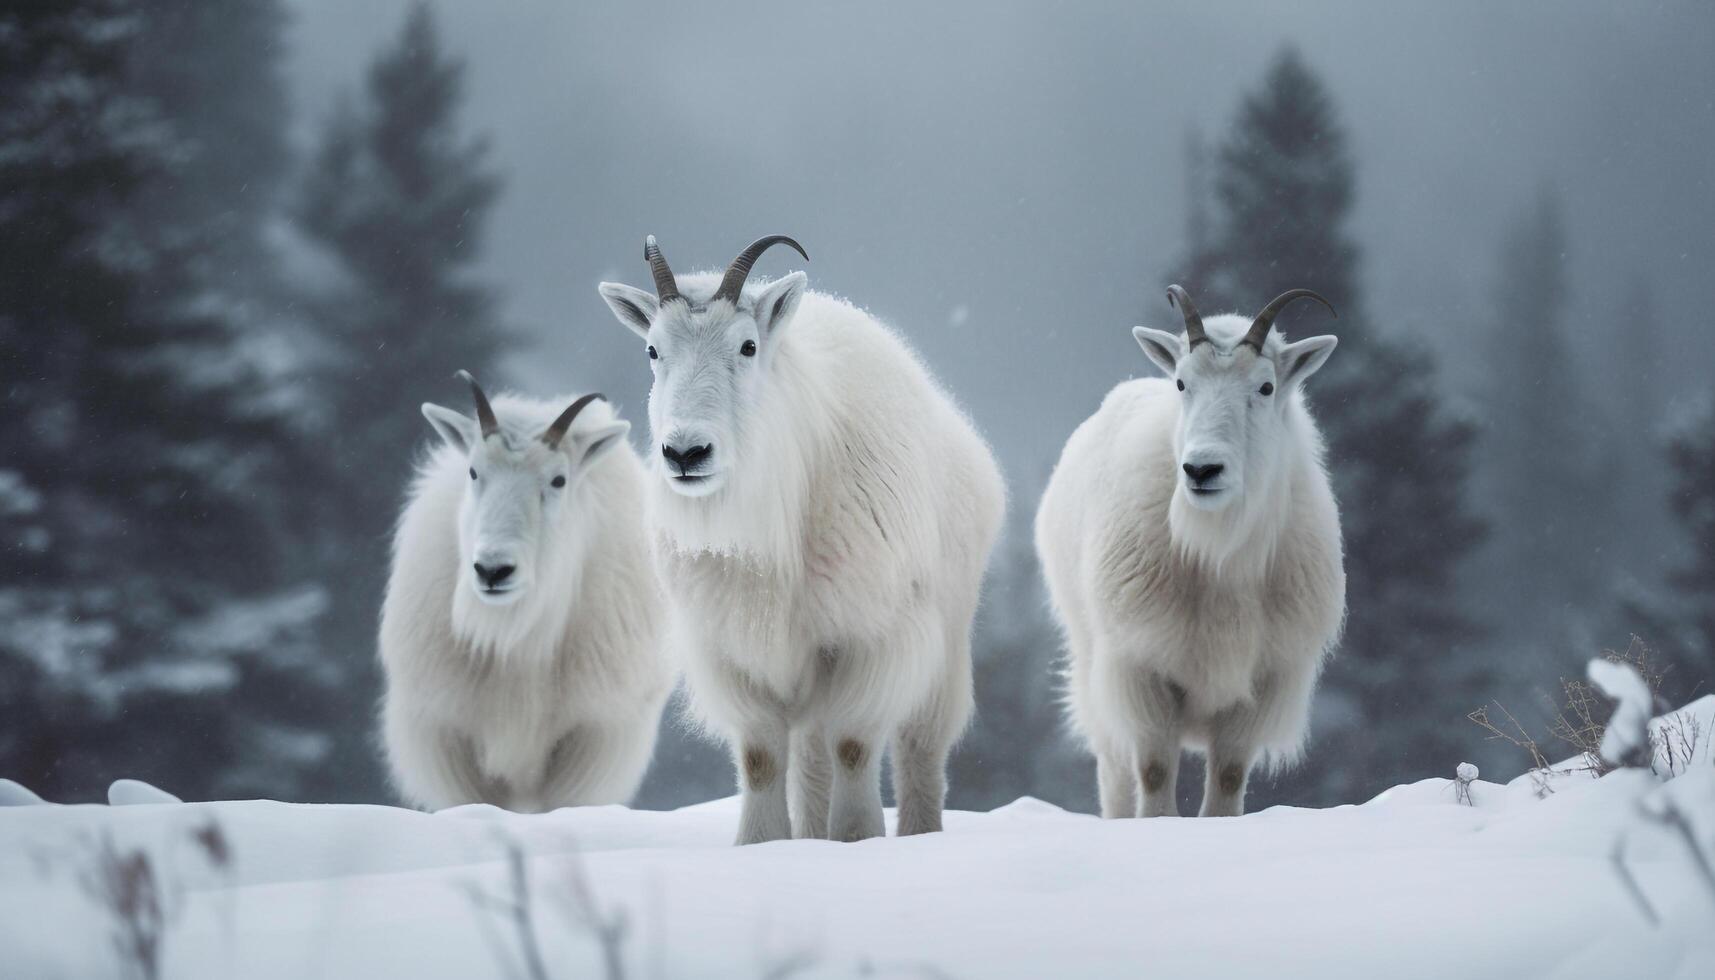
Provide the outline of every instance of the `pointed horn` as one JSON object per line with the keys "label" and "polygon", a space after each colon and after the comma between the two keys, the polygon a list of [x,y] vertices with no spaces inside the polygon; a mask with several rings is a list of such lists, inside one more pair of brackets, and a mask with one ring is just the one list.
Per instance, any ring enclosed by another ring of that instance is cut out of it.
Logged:
{"label": "pointed horn", "polygon": [[788,244],[808,262],[808,255],[799,243],[787,236],[775,235],[759,239],[747,247],[732,261],[713,299],[726,299],[736,306],[754,263],[765,251],[777,244]]}
{"label": "pointed horn", "polygon": [[483,390],[468,371],[460,370],[454,376],[468,383],[473,395],[482,438],[487,438],[498,433],[500,429],[492,408]]}
{"label": "pointed horn", "polygon": [[644,256],[650,265],[659,301],[663,304],[671,300],[682,298],[677,289],[675,278],[653,235],[647,235],[645,242]]}
{"label": "pointed horn", "polygon": [[599,393],[591,393],[577,399],[543,432],[541,439],[551,448],[556,448],[569,430],[574,420],[585,407],[595,400],[605,400],[605,396]]}
{"label": "pointed horn", "polygon": [[1288,290],[1269,302],[1256,316],[1252,325],[1240,344],[1249,345],[1260,354],[1269,332],[1277,315],[1287,306],[1294,301],[1305,298],[1313,299],[1325,307],[1337,318],[1338,314],[1327,299],[1310,289],[1297,288]]}
{"label": "pointed horn", "polygon": [[1187,350],[1193,349],[1200,343],[1208,342],[1200,315],[1187,291],[1177,284],[1168,286],[1167,293],[1170,305],[1177,305],[1182,314],[1188,339]]}

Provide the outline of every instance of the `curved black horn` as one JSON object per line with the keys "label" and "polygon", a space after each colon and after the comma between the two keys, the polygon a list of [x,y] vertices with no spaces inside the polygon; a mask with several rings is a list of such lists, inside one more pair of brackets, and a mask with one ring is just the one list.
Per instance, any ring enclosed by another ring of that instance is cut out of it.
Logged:
{"label": "curved black horn", "polygon": [[1177,305],[1183,316],[1188,343],[1188,350],[1193,349],[1200,343],[1208,342],[1200,315],[1191,298],[1184,288],[1176,284],[1168,286],[1167,293],[1170,305]]}
{"label": "curved black horn", "polygon": [[646,235],[644,255],[650,266],[659,302],[664,304],[670,300],[682,298],[677,289],[675,278],[653,235]]}
{"label": "curved black horn", "polygon": [[1249,330],[1240,343],[1251,347],[1260,354],[1275,318],[1287,305],[1299,299],[1308,298],[1319,302],[1337,318],[1338,314],[1328,300],[1313,290],[1295,287],[1281,294],[1269,302],[1256,316]]}
{"label": "curved black horn", "polygon": [[542,434],[542,441],[552,448],[556,448],[567,433],[576,417],[587,405],[596,400],[605,400],[605,396],[599,393],[590,393],[575,400]]}
{"label": "curved black horn", "polygon": [[467,370],[459,370],[454,376],[469,384],[472,392],[481,433],[481,437],[485,439],[498,433],[500,429],[492,408],[483,390]]}
{"label": "curved black horn", "polygon": [[726,299],[736,306],[754,263],[765,251],[777,244],[788,244],[808,262],[808,255],[800,244],[791,238],[783,235],[772,235],[757,240],[747,247],[732,261],[713,299]]}

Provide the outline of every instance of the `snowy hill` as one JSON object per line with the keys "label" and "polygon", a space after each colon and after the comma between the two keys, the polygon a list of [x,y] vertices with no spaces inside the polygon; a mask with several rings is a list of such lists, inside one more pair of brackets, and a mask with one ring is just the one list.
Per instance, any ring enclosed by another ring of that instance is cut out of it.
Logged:
{"label": "snowy hill", "polygon": [[[113,806],[22,805],[0,808],[0,977],[123,976],[120,952],[145,950],[157,935],[163,977],[846,977],[859,976],[1544,977],[1715,976],[1715,883],[1702,880],[1689,840],[1715,854],[1715,771],[1706,748],[1687,773],[1663,784],[1642,770],[1555,777],[1553,792],[1539,799],[1532,779],[1472,783],[1469,806],[1449,779],[1402,785],[1363,805],[1321,810],[1279,808],[1235,819],[1099,820],[1026,798],[989,813],[950,812],[944,834],[843,844],[804,840],[733,849],[737,801],[727,799],[667,813],[591,807],[528,817],[472,806],[431,815],[386,807],[237,802],[182,804],[142,783],[116,783]],[[0,783],[0,801],[28,803],[22,788]],[[1703,719],[1715,717],[1715,697],[1695,705]],[[1675,813],[1690,821],[1690,839],[1675,829]]]}

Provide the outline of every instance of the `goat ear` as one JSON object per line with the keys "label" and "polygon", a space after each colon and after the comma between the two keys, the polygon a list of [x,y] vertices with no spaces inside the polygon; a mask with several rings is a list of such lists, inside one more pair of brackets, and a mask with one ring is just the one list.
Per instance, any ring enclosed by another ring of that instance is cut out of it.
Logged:
{"label": "goat ear", "polygon": [[1132,335],[1143,351],[1167,376],[1172,377],[1176,372],[1177,361],[1183,356],[1183,341],[1180,335],[1141,326],[1137,326],[1132,329]]}
{"label": "goat ear", "polygon": [[1324,335],[1304,339],[1284,346],[1277,355],[1276,366],[1277,375],[1283,379],[1283,384],[1300,384],[1322,367],[1337,345],[1337,336]]}
{"label": "goat ear", "polygon": [[760,332],[765,341],[770,340],[788,323],[795,312],[807,285],[807,275],[799,270],[772,283],[760,293],[756,301],[755,318]]}
{"label": "goat ear", "polygon": [[619,321],[639,336],[647,340],[650,324],[658,309],[659,303],[657,297],[644,290],[618,283],[602,282],[598,287],[599,292]]}
{"label": "goat ear", "polygon": [[600,458],[612,449],[622,446],[630,429],[630,422],[623,420],[617,420],[613,423],[585,432],[574,431],[571,435],[574,442],[570,448],[573,458],[578,460],[580,466],[586,466]]}
{"label": "goat ear", "polygon": [[446,444],[462,452],[468,453],[477,442],[480,430],[476,421],[454,410],[432,403],[424,403],[421,407],[421,412]]}

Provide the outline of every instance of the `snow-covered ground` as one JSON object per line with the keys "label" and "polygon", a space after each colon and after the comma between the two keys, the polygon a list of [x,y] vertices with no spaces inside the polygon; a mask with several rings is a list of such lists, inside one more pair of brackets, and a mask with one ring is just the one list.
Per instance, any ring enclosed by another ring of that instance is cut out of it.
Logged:
{"label": "snow-covered ground", "polygon": [[[988,813],[951,812],[943,834],[845,844],[803,840],[734,849],[734,799],[662,813],[601,806],[527,817],[471,806],[431,815],[387,807],[241,802],[181,804],[140,783],[115,784],[115,806],[0,807],[0,977],[125,977],[119,954],[158,933],[162,977],[604,977],[920,976],[935,977],[1197,976],[1202,977],[1715,977],[1715,892],[1673,821],[1684,814],[1705,853],[1715,854],[1715,762],[1703,754],[1665,784],[1643,770],[1556,777],[1545,799],[1527,775],[1507,785],[1474,781],[1468,806],[1451,779],[1402,785],[1363,805],[1317,810],[1277,808],[1235,819],[1098,820],[1026,798]],[[1704,727],[1715,722],[1715,696],[1692,706]],[[21,788],[0,784],[0,800],[26,801]],[[161,908],[159,929],[150,925],[152,895]]]}

